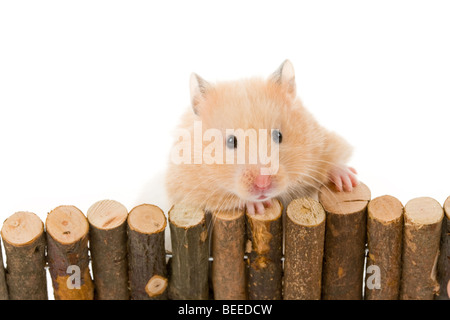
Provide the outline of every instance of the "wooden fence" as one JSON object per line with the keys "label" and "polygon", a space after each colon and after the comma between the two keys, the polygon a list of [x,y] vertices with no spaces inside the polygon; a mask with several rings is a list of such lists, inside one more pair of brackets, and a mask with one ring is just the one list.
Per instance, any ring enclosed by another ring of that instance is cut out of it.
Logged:
{"label": "wooden fence", "polygon": [[[258,299],[263,300],[324,299],[331,300],[364,299],[375,300],[416,299],[420,300],[448,299],[450,248],[450,196],[442,206],[434,199],[425,197],[412,199],[404,206],[393,196],[383,196],[373,199],[367,186],[362,183],[351,192],[335,192],[332,187],[322,186],[318,201],[311,198],[299,198],[286,205],[276,200],[263,215],[247,215],[244,210],[205,212],[200,209],[175,205],[167,212],[168,220],[161,209],[154,205],[142,204],[129,211],[115,200],[103,200],[92,205],[85,215],[75,206],[59,206],[49,213],[44,224],[36,214],[29,212],[17,212],[4,221],[1,232],[6,258],[6,269],[0,264],[0,299],[48,299],[46,269],[50,272],[55,299],[97,299],[101,300],[154,299]],[[166,252],[165,234],[169,223],[172,252]]]}

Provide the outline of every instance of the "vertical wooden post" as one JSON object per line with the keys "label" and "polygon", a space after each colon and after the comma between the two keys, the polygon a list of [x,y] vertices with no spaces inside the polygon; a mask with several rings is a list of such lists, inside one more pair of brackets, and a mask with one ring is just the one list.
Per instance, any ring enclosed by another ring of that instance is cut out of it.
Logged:
{"label": "vertical wooden post", "polygon": [[421,197],[410,200],[405,206],[404,221],[403,254],[402,261],[402,277],[400,293],[401,300],[432,300],[439,289],[437,279],[436,270],[439,252],[442,221],[444,216],[443,209],[437,201],[428,197]]}
{"label": "vertical wooden post", "polygon": [[283,208],[280,201],[274,200],[271,206],[266,208],[264,214],[249,215],[247,212],[247,232],[249,240],[248,265],[248,296],[250,300],[280,300],[282,297],[282,235],[282,214]]}
{"label": "vertical wooden post", "polygon": [[175,300],[206,300],[209,296],[208,274],[209,270],[209,241],[205,213],[202,209],[175,205],[170,209],[168,214],[171,233],[172,247],[171,273],[169,287],[169,298]]}
{"label": "vertical wooden post", "polygon": [[129,271],[130,291],[131,299],[136,300],[148,300],[167,299],[167,285],[168,285],[165,255],[165,237],[164,233],[166,225],[166,219],[164,213],[159,207],[148,204],[142,204],[132,209],[128,216],[128,253]]}
{"label": "vertical wooden post", "polygon": [[169,287],[169,298],[175,300],[204,300],[208,299],[209,295],[208,274],[209,270],[209,242],[207,226],[206,225],[205,212],[201,209],[178,205],[174,205],[169,211],[169,217],[170,233],[172,241],[172,250],[171,273]]}
{"label": "vertical wooden post", "polygon": [[88,245],[88,237],[89,225],[87,220],[83,213],[77,208],[73,206],[59,206],[49,213],[46,220],[47,239],[48,249],[48,263],[53,286],[55,300],[92,300],[94,296],[94,286],[90,274],[89,268]]}
{"label": "vertical wooden post", "polygon": [[444,205],[445,216],[443,221],[441,237],[441,241],[440,256],[438,264],[438,277],[440,288],[440,292],[437,298],[441,300],[450,300],[450,294],[449,290],[450,286],[450,197],[448,197],[445,202]]}
{"label": "vertical wooden post", "polygon": [[89,222],[90,248],[93,274],[95,286],[95,298],[98,300],[129,300],[128,279],[127,240],[127,226],[126,222],[128,214],[127,209],[119,202],[112,200],[103,200],[95,203],[87,210],[87,217]]}
{"label": "vertical wooden post", "polygon": [[215,300],[243,300],[247,299],[247,289],[244,257],[245,251],[245,219],[243,210],[236,209],[234,210],[213,212],[212,249],[212,255],[213,259],[212,266],[212,283]]}
{"label": "vertical wooden post", "polygon": [[6,277],[10,300],[48,300],[45,267],[45,244],[44,227],[40,218],[32,212],[17,212],[5,220],[1,231],[1,235],[3,239],[7,261],[7,273]]}
{"label": "vertical wooden post", "polygon": [[325,212],[321,204],[310,198],[299,198],[291,202],[288,206],[286,212],[285,258],[284,289],[284,300],[319,300],[321,296],[322,269],[325,234],[325,225],[326,217]]}
{"label": "vertical wooden post", "polygon": [[365,300],[397,300],[399,296],[400,281],[401,275],[401,265],[403,222],[403,206],[399,200],[391,196],[386,195],[374,199],[369,202],[367,211],[368,211],[367,231],[368,239],[368,253],[366,272]]}
{"label": "vertical wooden post", "polygon": [[9,299],[8,295],[8,291],[6,281],[5,269],[4,268],[2,252],[1,243],[0,244],[0,300],[7,300]]}
{"label": "vertical wooden post", "polygon": [[366,185],[361,182],[350,192],[339,192],[335,190],[334,186],[322,186],[319,193],[319,199],[324,208],[327,213],[323,271],[322,298],[326,300],[355,300],[362,299],[362,293],[365,253],[366,235],[366,209],[371,196],[370,191]]}

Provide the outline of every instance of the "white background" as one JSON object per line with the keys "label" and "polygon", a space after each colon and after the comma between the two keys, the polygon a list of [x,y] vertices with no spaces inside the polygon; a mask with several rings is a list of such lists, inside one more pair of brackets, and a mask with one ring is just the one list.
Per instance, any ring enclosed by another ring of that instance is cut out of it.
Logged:
{"label": "white background", "polygon": [[404,203],[417,196],[430,196],[442,203],[450,193],[450,129],[450,1],[193,1],[1,1],[0,8],[0,221],[17,211],[33,211],[44,220],[48,212],[62,204],[75,205],[85,213],[91,204],[101,199],[115,199],[130,209],[143,202],[156,204],[167,210],[162,177],[172,141],[171,135],[180,115],[189,105],[189,76],[193,71],[210,81],[269,75],[287,58],[293,62],[296,71],[297,91],[305,105],[323,125],[341,134],[355,147],[354,155],[350,164],[358,170],[360,179],[370,187],[373,197],[390,193]]}

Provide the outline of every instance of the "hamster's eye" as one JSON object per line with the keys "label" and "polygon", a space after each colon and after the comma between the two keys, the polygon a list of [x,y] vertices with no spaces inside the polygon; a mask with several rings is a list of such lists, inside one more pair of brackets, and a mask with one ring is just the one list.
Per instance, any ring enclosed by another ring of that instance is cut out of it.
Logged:
{"label": "hamster's eye", "polygon": [[237,140],[236,136],[232,135],[228,136],[228,137],[226,141],[226,144],[229,149],[237,148]]}
{"label": "hamster's eye", "polygon": [[282,141],[282,135],[280,131],[281,130],[272,130],[272,137],[273,141],[277,143],[281,143]]}

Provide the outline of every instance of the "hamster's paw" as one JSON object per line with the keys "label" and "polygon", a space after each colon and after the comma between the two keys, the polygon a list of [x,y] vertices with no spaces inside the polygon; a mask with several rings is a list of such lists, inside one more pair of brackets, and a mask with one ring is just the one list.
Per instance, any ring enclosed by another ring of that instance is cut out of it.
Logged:
{"label": "hamster's paw", "polygon": [[271,207],[272,203],[271,200],[266,200],[268,201],[261,202],[257,202],[247,201],[245,204],[245,205],[247,209],[247,213],[250,215],[260,214],[264,214],[265,212],[265,208],[270,207]]}
{"label": "hamster's paw", "polygon": [[357,173],[355,169],[351,167],[343,166],[334,166],[329,173],[329,179],[336,187],[337,191],[352,191],[353,187],[357,186],[359,182],[357,177]]}

